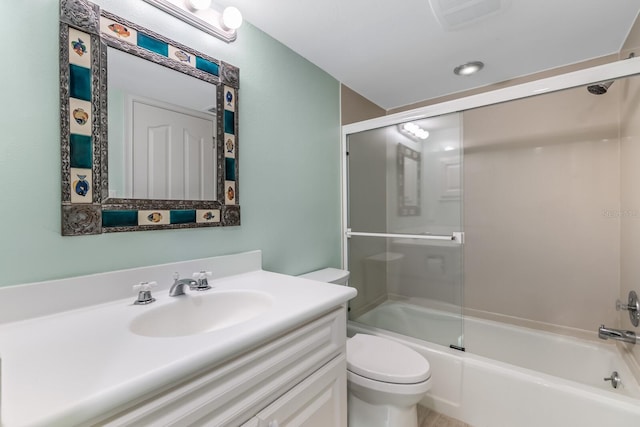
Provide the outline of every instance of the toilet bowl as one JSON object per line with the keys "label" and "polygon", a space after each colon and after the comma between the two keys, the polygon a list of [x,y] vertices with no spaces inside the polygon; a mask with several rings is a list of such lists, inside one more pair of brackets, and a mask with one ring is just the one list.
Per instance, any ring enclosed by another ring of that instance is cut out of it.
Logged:
{"label": "toilet bowl", "polygon": [[357,334],[347,340],[348,412],[350,427],[417,427],[417,404],[431,387],[431,376],[430,365],[422,355],[403,345],[385,338],[364,334]]}
{"label": "toilet bowl", "polygon": [[[431,372],[429,363],[423,356],[406,346],[388,339],[368,334],[357,334],[347,340],[347,358],[348,412],[349,427],[417,427],[417,404],[431,387]],[[304,278],[331,283],[346,284],[349,272],[344,270],[332,269],[325,269],[299,276]]]}

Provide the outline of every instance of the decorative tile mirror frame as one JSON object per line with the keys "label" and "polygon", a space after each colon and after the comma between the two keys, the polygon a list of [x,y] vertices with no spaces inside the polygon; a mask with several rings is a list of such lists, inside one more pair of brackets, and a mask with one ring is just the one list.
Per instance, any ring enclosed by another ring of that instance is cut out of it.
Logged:
{"label": "decorative tile mirror frame", "polygon": [[[110,232],[240,225],[238,154],[238,107],[239,69],[224,62],[217,60],[103,10],[97,5],[85,0],[60,0],[60,87],[62,182],[62,235],[84,235]],[[110,198],[108,173],[107,54],[108,46],[213,84],[216,88],[215,108],[216,112],[215,141],[215,200],[159,200]]]}

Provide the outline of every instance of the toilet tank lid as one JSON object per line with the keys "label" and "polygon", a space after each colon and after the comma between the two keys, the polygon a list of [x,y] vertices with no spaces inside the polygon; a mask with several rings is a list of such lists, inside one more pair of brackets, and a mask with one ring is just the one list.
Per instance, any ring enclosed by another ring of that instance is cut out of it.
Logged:
{"label": "toilet tank lid", "polygon": [[326,268],[319,270],[313,271],[299,276],[299,277],[322,282],[329,283],[335,283],[346,284],[346,281],[349,277],[349,271],[340,269],[332,268]]}
{"label": "toilet tank lid", "polygon": [[431,377],[430,363],[420,354],[414,350],[404,345],[386,338],[365,334],[357,334],[347,340],[347,370],[369,379],[390,383],[401,384],[413,384],[425,381]]}

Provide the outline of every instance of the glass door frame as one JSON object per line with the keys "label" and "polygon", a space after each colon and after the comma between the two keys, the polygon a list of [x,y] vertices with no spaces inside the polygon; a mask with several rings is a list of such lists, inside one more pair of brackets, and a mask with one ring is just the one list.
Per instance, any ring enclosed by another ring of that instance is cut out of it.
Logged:
{"label": "glass door frame", "polygon": [[[350,232],[347,228],[348,220],[347,144],[349,135],[365,131],[399,124],[405,122],[447,114],[524,98],[575,87],[584,86],[597,82],[605,81],[640,74],[640,56],[556,76],[525,83],[518,85],[466,97],[377,118],[342,126],[341,147],[341,185],[342,201],[341,205],[342,219],[341,229],[342,237],[341,251],[343,269],[348,265],[348,255],[347,246]],[[464,243],[462,235],[460,242]]]}

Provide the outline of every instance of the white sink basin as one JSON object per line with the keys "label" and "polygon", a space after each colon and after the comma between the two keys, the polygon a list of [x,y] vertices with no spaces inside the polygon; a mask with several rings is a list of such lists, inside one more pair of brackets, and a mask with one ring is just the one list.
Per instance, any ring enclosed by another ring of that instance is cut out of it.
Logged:
{"label": "white sink basin", "polygon": [[130,325],[130,330],[137,335],[152,337],[171,337],[184,336],[205,333],[233,326],[252,319],[267,311],[273,304],[274,298],[267,293],[249,290],[232,290],[228,291],[208,291],[201,294],[193,292],[176,297],[171,297],[172,301],[165,305],[150,309],[134,318]]}

